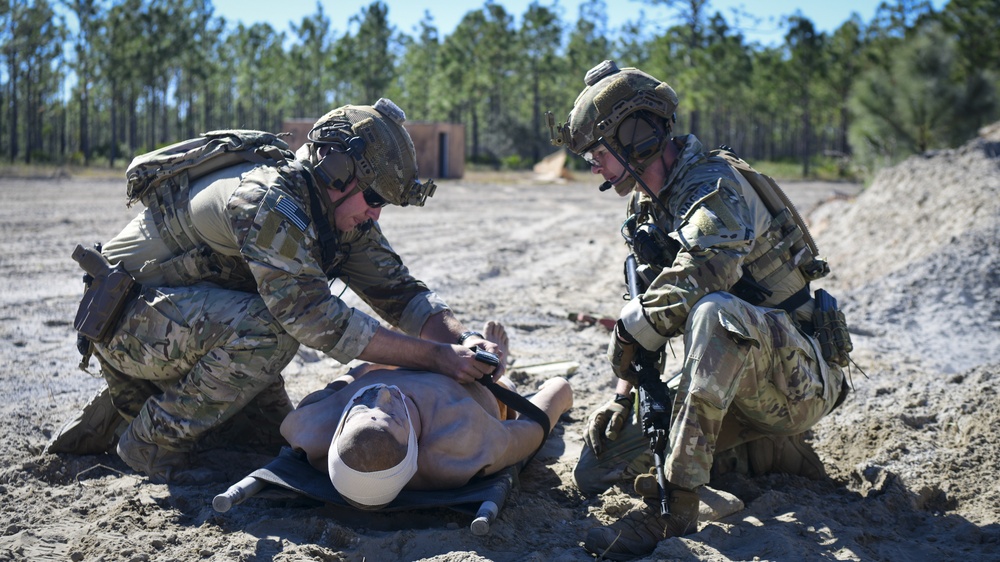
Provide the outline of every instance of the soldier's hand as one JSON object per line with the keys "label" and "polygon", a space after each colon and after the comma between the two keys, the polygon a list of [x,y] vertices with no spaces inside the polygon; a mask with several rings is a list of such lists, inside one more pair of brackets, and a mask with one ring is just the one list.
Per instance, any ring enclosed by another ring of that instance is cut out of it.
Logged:
{"label": "soldier's hand", "polygon": [[477,381],[483,377],[490,377],[498,367],[477,359],[477,350],[457,345],[444,345],[441,362],[436,371],[450,377],[463,384]]}
{"label": "soldier's hand", "polygon": [[634,385],[638,382],[632,367],[632,362],[639,349],[639,345],[631,334],[625,328],[620,319],[616,324],[610,339],[607,354],[613,371],[616,376]]}
{"label": "soldier's hand", "polygon": [[631,393],[626,395],[617,395],[594,411],[588,420],[587,433],[589,443],[595,454],[599,456],[604,452],[604,439],[615,441],[632,412],[633,399]]}
{"label": "soldier's hand", "polygon": [[498,358],[499,362],[498,366],[490,373],[495,383],[505,372],[505,359],[502,347],[496,343],[486,339],[476,336],[469,336],[461,345],[471,348],[475,352],[477,348],[488,352],[494,355]]}

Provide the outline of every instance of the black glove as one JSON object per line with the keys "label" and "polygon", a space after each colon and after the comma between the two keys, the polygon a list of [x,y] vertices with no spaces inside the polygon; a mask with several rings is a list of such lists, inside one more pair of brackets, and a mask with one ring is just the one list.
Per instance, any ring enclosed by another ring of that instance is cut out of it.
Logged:
{"label": "black glove", "polygon": [[607,353],[612,370],[617,377],[627,381],[635,386],[639,383],[635,372],[632,368],[632,361],[640,347],[632,335],[628,333],[622,321],[619,319],[611,336]]}

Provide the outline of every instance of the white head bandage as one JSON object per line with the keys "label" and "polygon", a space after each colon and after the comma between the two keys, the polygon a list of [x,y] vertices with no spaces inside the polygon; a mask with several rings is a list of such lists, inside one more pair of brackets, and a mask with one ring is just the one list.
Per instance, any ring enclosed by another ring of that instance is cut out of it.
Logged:
{"label": "white head bandage", "polygon": [[[405,396],[398,387],[381,384],[365,386],[358,390],[345,406],[328,452],[328,471],[330,479],[335,488],[343,497],[361,505],[375,507],[390,503],[410,480],[417,470],[418,449],[417,439],[410,415]],[[338,451],[338,440],[342,432],[349,412],[359,397],[369,389],[386,386],[391,390],[398,392],[403,402],[406,412],[409,431],[406,457],[397,465],[384,470],[369,472],[358,471],[348,466],[341,458]]]}

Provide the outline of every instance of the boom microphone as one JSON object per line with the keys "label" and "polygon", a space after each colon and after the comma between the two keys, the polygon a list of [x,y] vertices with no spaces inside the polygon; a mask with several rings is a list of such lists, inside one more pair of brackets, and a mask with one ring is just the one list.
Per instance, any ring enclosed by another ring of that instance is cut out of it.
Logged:
{"label": "boom microphone", "polygon": [[599,186],[599,190],[600,192],[604,192],[612,188],[613,184],[609,181],[605,181]]}

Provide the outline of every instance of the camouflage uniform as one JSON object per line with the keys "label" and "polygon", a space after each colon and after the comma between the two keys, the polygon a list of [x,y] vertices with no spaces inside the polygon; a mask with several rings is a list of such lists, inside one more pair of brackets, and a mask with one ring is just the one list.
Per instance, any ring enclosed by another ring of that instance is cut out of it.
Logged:
{"label": "camouflage uniform", "polygon": [[448,307],[421,282],[413,278],[381,233],[377,223],[345,233],[334,230],[337,250],[334,264],[325,264],[315,217],[327,217],[326,209],[313,210],[309,192],[315,180],[295,161],[279,165],[240,164],[194,180],[189,188],[164,192],[102,248],[110,262],[120,261],[143,287],[140,297],[129,305],[109,342],[95,346],[116,407],[129,420],[132,436],[172,451],[189,451],[201,437],[250,405],[275,427],[291,408],[280,374],[302,343],[346,363],[364,351],[379,326],[378,320],[350,307],[331,293],[325,272],[331,269],[378,314],[408,334],[417,336],[426,319]]}
{"label": "camouflage uniform", "polygon": [[[667,257],[665,267],[647,263],[640,266],[640,275],[650,283],[646,291],[623,308],[621,319],[628,332],[647,350],[661,349],[669,337],[684,334],[685,358],[674,405],[664,474],[671,483],[687,489],[708,483],[716,453],[765,435],[795,435],[808,429],[832,409],[845,388],[842,369],[823,360],[816,340],[808,334],[813,305],[811,299],[790,313],[774,307],[807,286],[807,280],[796,269],[766,286],[773,292],[758,307],[730,294],[743,274],[743,267],[773,248],[780,236],[767,209],[741,174],[719,158],[709,158],[695,136],[676,137],[680,154],[659,195],[670,215],[639,191],[632,196],[631,209],[643,220],[665,230],[676,245],[676,254]],[[574,475],[582,488],[597,491],[618,478],[626,478],[644,470],[650,461],[636,424],[630,423],[598,460],[587,446]]]}

